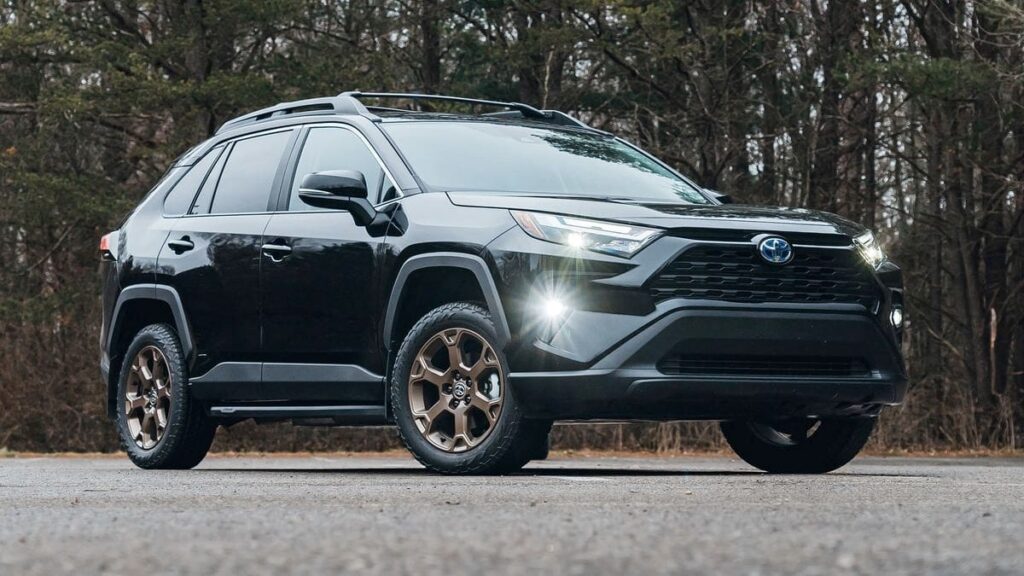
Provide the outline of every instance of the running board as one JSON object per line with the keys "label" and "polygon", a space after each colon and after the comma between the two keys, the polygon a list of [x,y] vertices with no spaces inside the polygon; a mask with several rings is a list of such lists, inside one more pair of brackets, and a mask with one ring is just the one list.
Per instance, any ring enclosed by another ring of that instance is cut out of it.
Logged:
{"label": "running board", "polygon": [[214,405],[209,408],[210,415],[218,417],[266,419],[270,420],[291,419],[297,424],[322,425],[382,425],[387,423],[385,407],[376,405],[273,405],[240,403],[228,405],[224,404]]}

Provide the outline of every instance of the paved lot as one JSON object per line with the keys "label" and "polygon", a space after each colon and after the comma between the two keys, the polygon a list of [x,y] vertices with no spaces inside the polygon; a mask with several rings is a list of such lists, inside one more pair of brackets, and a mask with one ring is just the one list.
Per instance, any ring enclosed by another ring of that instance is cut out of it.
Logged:
{"label": "paved lot", "polygon": [[1024,573],[1024,460],[980,459],[860,459],[838,473],[819,477],[765,476],[729,458],[565,458],[532,465],[521,475],[499,478],[431,476],[407,458],[211,458],[194,472],[148,472],[135,469],[124,458],[0,458],[0,574],[112,573],[273,574],[281,573],[478,574],[800,573],[805,574]]}

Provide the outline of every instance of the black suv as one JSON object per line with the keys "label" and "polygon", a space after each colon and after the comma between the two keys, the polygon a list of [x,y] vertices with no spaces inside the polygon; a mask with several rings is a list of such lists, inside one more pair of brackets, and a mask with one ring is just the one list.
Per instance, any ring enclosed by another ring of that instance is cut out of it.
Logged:
{"label": "black suv", "polygon": [[[727,441],[749,464],[773,472],[827,472],[845,464],[865,445],[882,407],[901,402],[907,383],[901,355],[902,289],[900,269],[885,258],[869,230],[836,216],[809,210],[729,206],[727,197],[701,188],[640,148],[561,113],[518,104],[439,96],[354,93],[282,104],[229,121],[213,137],[182,155],[120,228],[101,239],[104,284],[101,364],[108,389],[108,409],[132,462],[147,468],[190,468],[202,460],[218,427],[250,419],[312,425],[396,425],[404,443],[426,468],[443,473],[503,473],[545,456],[553,420],[720,420]],[[464,105],[497,111],[477,114],[439,112]],[[393,98],[412,110],[365,104]]]}

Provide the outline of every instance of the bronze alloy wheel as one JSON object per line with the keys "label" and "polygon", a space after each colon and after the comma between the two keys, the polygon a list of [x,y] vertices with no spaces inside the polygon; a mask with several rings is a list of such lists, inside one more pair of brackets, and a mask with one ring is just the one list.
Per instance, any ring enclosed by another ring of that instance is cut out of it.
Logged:
{"label": "bronze alloy wheel", "polygon": [[477,446],[487,437],[497,424],[505,391],[505,377],[496,353],[488,342],[478,333],[462,328],[449,328],[435,334],[422,346],[413,361],[408,382],[408,392],[411,411],[417,429],[432,445],[444,451],[455,453],[464,452]]}
{"label": "bronze alloy wheel", "polygon": [[170,408],[170,395],[172,383],[167,361],[163,353],[156,346],[146,346],[138,352],[131,365],[125,390],[124,407],[128,430],[133,440],[140,448],[148,450],[153,448],[163,436],[166,430]]}

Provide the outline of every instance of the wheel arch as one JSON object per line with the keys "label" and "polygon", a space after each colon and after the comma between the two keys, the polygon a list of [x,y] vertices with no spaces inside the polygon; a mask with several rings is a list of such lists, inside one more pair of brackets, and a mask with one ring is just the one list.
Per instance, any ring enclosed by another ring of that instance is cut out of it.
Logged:
{"label": "wheel arch", "polygon": [[[425,272],[442,272],[447,269],[470,275],[475,279],[475,286],[463,287],[472,290],[474,287],[491,314],[494,322],[500,346],[504,347],[510,342],[510,334],[508,324],[497,288],[486,262],[479,256],[454,252],[441,252],[414,256],[405,261],[399,270],[391,290],[384,318],[382,340],[389,356],[393,353],[396,338],[403,327],[402,320],[403,305],[410,290],[410,280]],[[447,302],[452,301],[452,297],[438,299]]]}
{"label": "wheel arch", "polygon": [[191,364],[195,349],[190,327],[179,295],[173,287],[156,284],[142,284],[126,287],[119,295],[111,318],[111,328],[106,337],[104,347],[109,357],[109,372],[107,378],[107,407],[108,415],[114,417],[116,409],[115,400],[123,353],[136,332],[146,325],[157,323],[167,323],[172,325],[177,333],[187,363]]}

